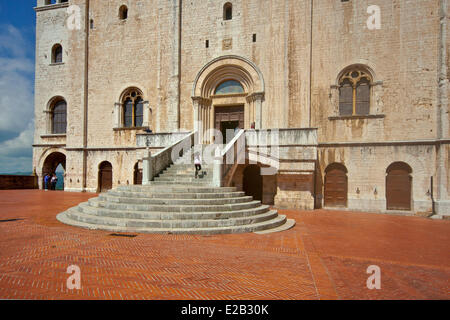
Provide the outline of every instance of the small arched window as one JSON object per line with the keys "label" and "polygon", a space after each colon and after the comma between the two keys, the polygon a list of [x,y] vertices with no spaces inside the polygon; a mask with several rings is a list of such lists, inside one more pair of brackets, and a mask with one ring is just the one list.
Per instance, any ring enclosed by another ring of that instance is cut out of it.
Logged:
{"label": "small arched window", "polygon": [[233,13],[232,12],[232,4],[228,2],[224,5],[223,14],[223,19],[226,20],[232,20]]}
{"label": "small arched window", "polygon": [[52,49],[52,63],[62,63],[63,59],[63,50],[61,45],[59,44],[55,44]]}
{"label": "small arched window", "polygon": [[119,16],[120,20],[126,20],[128,17],[128,9],[126,5],[122,5],[119,9]]}
{"label": "small arched window", "polygon": [[355,68],[344,73],[339,80],[339,112],[341,116],[369,115],[370,111],[370,95],[372,79],[369,72]]}
{"label": "small arched window", "polygon": [[218,85],[215,91],[215,95],[236,94],[244,93],[244,89],[242,85],[238,81],[232,80],[227,80]]}
{"label": "small arched window", "polygon": [[51,110],[52,133],[53,134],[64,134],[66,133],[67,123],[67,105],[66,101],[62,100],[57,100],[54,104]]}
{"label": "small arched window", "polygon": [[123,116],[124,121],[123,126],[128,128],[133,127],[142,127],[144,114],[143,113],[144,109],[143,105],[144,101],[142,97],[142,93],[137,89],[129,89],[123,97],[122,103],[123,105],[123,112],[124,118]]}

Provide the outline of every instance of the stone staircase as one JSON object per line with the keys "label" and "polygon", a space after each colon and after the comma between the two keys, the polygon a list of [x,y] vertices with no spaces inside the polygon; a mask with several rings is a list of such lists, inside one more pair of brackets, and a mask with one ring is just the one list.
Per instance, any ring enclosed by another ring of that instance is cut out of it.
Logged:
{"label": "stone staircase", "polygon": [[236,188],[212,187],[212,165],[204,165],[198,179],[195,178],[195,170],[193,164],[186,164],[192,156],[192,149],[171,166],[165,170],[148,185],[142,186],[122,186],[102,194],[62,213],[57,216],[58,221],[72,226],[116,232],[133,233],[190,234],[201,234],[205,235],[218,234],[254,232],[262,234],[286,230],[294,226],[296,222],[280,214],[248,196],[243,192],[238,192]]}

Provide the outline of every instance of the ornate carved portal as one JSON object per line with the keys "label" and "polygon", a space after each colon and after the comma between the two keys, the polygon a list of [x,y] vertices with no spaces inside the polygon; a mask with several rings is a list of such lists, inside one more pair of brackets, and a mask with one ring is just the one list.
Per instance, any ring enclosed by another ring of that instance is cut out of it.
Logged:
{"label": "ornate carved portal", "polygon": [[[237,127],[244,129],[248,129],[252,128],[259,129],[262,127],[262,110],[264,98],[264,81],[261,73],[253,63],[243,58],[235,56],[226,56],[212,61],[203,68],[198,75],[195,81],[192,95],[194,110],[194,130],[199,131],[201,144],[209,144],[214,142],[214,129],[222,130],[222,118],[230,118],[224,128],[231,127],[233,121],[238,121]],[[236,119],[230,119],[238,114]]]}

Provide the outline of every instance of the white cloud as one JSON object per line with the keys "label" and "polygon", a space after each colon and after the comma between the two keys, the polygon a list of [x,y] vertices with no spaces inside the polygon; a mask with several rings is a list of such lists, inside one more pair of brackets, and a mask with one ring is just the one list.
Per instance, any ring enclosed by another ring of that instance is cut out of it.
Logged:
{"label": "white cloud", "polygon": [[0,35],[0,52],[6,53],[15,57],[25,57],[28,49],[28,45],[29,45],[23,36],[20,30],[11,25],[2,25]]}
{"label": "white cloud", "polygon": [[19,136],[13,139],[5,141],[2,143],[0,143],[0,157],[12,157],[31,156],[31,148],[33,143],[34,125],[30,122],[27,129],[21,132]]}
{"label": "white cloud", "polygon": [[0,111],[1,115],[0,120],[0,131],[9,133],[15,136],[15,138],[0,143],[0,172],[4,173],[22,171],[31,171],[31,162],[32,154],[34,106],[33,83],[33,73],[34,65],[31,58],[27,57],[26,52],[27,43],[18,29],[10,25],[0,27]]}
{"label": "white cloud", "polygon": [[0,74],[0,111],[2,116],[0,119],[0,131],[11,131],[19,133],[27,128],[29,121],[33,116],[34,110],[33,81],[32,81],[34,65],[30,58],[26,57],[24,48],[28,45],[18,29],[9,25],[0,29],[0,70],[3,70]]}
{"label": "white cloud", "polygon": [[19,133],[27,128],[29,121],[34,117],[34,100],[32,86],[32,81],[17,71],[7,71],[0,73],[0,111],[1,115],[0,120],[0,131],[10,131]]}
{"label": "white cloud", "polygon": [[32,148],[34,129],[33,123],[29,122],[27,129],[21,132],[19,136],[13,139],[5,141],[2,143],[0,143],[0,173],[21,172],[32,172]]}

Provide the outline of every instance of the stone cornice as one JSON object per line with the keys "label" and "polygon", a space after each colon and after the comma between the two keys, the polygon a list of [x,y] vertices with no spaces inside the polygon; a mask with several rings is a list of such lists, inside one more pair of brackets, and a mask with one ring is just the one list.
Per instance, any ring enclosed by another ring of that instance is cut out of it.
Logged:
{"label": "stone cornice", "polygon": [[385,118],[385,115],[383,114],[371,114],[367,115],[358,115],[340,116],[332,116],[327,119],[331,120],[346,120],[365,119],[380,119]]}
{"label": "stone cornice", "polygon": [[420,145],[424,145],[422,146],[429,145],[434,146],[442,144],[450,144],[450,139],[440,139],[435,140],[421,140],[399,141],[389,141],[367,142],[319,142],[318,146],[319,148],[338,147],[366,147],[371,146],[375,147],[390,146],[399,146]]}
{"label": "stone cornice", "polygon": [[35,7],[34,10],[37,12],[45,11],[50,10],[56,9],[65,8],[69,7],[69,3],[67,2],[63,3],[61,3],[51,4],[39,7]]}

